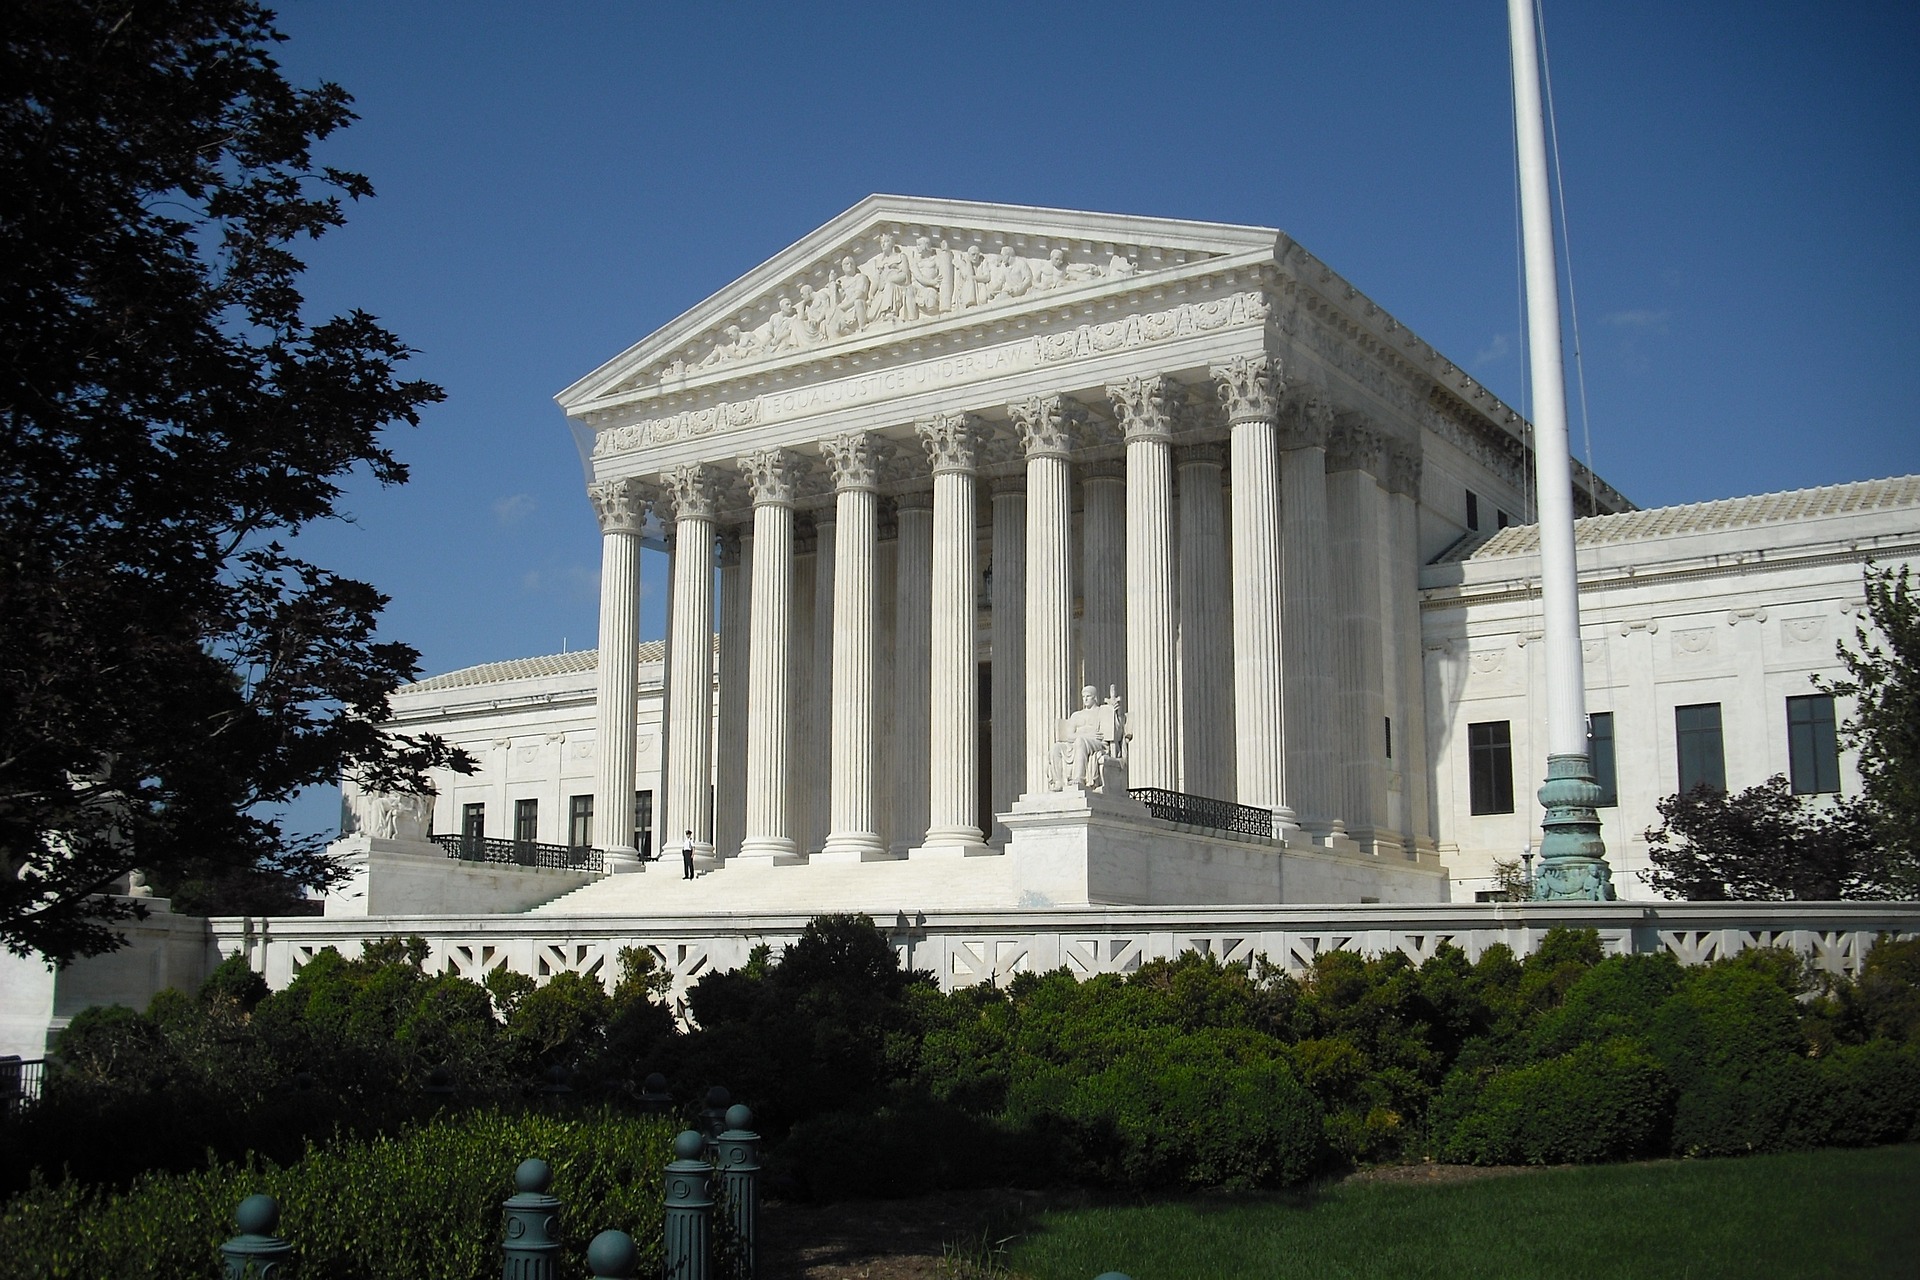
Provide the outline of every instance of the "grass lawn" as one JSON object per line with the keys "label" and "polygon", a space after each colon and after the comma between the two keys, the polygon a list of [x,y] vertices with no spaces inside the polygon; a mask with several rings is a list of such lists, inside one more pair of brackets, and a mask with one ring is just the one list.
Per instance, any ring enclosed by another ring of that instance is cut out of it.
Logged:
{"label": "grass lawn", "polygon": [[1292,1280],[1309,1277],[1742,1277],[1920,1277],[1920,1145],[1862,1150],[1830,1150],[1760,1157],[1551,1170],[1454,1184],[1351,1183],[1312,1194],[1197,1198],[1138,1206],[1112,1206],[1044,1214],[1012,1248],[1012,1267],[1032,1280],[1086,1280],[1115,1269],[1139,1280]]}

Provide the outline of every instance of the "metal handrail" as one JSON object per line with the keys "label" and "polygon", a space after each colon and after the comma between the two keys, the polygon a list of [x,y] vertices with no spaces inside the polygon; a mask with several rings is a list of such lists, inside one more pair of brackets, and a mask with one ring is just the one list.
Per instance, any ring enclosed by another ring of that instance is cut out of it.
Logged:
{"label": "metal handrail", "polygon": [[601,872],[605,865],[603,850],[585,846],[567,846],[451,833],[432,837],[450,859],[490,864]]}
{"label": "metal handrail", "polygon": [[11,1115],[26,1104],[39,1101],[42,1096],[46,1072],[46,1061],[42,1059],[25,1060],[15,1055],[0,1056],[0,1116]]}
{"label": "metal handrail", "polygon": [[1165,820],[1222,831],[1270,838],[1274,835],[1272,810],[1218,799],[1163,789],[1162,788],[1130,788],[1130,795],[1144,803],[1152,816]]}

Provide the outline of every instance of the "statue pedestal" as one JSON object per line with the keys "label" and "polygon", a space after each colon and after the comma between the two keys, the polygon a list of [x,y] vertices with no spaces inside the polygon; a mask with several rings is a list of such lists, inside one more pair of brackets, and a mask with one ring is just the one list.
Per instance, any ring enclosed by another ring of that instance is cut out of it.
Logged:
{"label": "statue pedestal", "polygon": [[1013,863],[1013,880],[1022,890],[1023,901],[1038,906],[1150,901],[1146,877],[1140,873],[1160,834],[1145,805],[1122,791],[1113,795],[1070,788],[1056,792],[1032,792],[1022,795],[1008,812],[996,816],[1011,834],[1005,851]]}

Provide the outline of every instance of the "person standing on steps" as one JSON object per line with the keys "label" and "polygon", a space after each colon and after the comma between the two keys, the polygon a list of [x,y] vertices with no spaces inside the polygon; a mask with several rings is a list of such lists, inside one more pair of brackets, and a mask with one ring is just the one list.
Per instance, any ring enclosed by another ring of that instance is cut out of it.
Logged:
{"label": "person standing on steps", "polygon": [[681,849],[683,861],[683,879],[694,879],[694,860],[695,845],[692,832],[689,828],[685,833]]}

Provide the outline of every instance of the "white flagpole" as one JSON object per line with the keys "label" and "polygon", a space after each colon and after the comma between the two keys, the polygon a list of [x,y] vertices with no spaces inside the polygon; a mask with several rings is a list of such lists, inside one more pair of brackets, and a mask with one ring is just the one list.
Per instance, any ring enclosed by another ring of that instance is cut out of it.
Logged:
{"label": "white flagpole", "polygon": [[1544,809],[1541,869],[1533,881],[1535,898],[1610,899],[1614,896],[1595,806],[1601,795],[1592,778],[1588,743],[1573,526],[1572,491],[1558,288],[1533,6],[1533,0],[1508,0],[1528,320],[1528,341],[1534,396],[1533,415],[1547,694],[1547,777],[1539,796]]}

